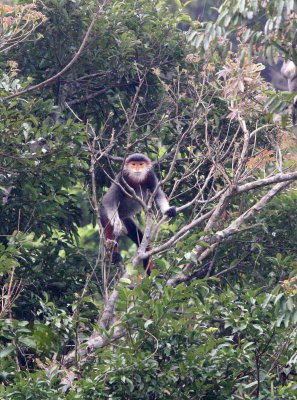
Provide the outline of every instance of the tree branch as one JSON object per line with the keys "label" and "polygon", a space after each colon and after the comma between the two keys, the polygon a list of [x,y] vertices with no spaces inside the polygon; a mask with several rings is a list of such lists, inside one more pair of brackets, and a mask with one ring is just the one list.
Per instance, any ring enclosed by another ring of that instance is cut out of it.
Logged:
{"label": "tree branch", "polygon": [[[207,235],[201,238],[204,242],[212,244],[208,249],[199,245],[192,251],[194,252],[198,262],[199,262],[206,258],[214,249],[221,242],[225,240],[231,236],[237,233],[240,226],[245,222],[251,218],[265,207],[269,201],[277,195],[281,191],[286,187],[289,186],[290,182],[281,182],[276,185],[248,210],[245,212],[228,226],[225,230],[219,231],[212,235]],[[184,272],[190,271],[193,268],[194,264],[188,264],[184,269],[184,271],[176,276],[168,280],[167,283],[170,286],[176,286],[178,283],[186,281],[187,273]]]}
{"label": "tree branch", "polygon": [[285,174],[281,173],[273,176],[245,184],[238,186],[236,190],[236,194],[238,194],[262,187],[277,183],[278,183],[297,180],[297,171]]}
{"label": "tree branch", "polygon": [[52,84],[67,71],[68,71],[81,55],[87,43],[95,24],[98,19],[103,13],[103,8],[107,5],[108,0],[104,0],[103,4],[99,8],[97,12],[94,15],[86,33],[80,46],[78,50],[70,62],[59,72],[50,78],[38,84],[21,91],[5,97],[0,100],[6,101],[24,94],[31,92],[35,90],[40,89],[50,84]]}

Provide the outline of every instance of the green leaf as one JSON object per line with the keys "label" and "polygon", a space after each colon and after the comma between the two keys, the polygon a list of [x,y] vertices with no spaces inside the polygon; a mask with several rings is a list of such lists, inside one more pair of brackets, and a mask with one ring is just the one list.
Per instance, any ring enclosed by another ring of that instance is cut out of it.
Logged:
{"label": "green leaf", "polygon": [[130,285],[131,284],[131,280],[128,278],[121,278],[119,281],[120,283]]}
{"label": "green leaf", "polygon": [[154,321],[150,319],[146,321],[144,325],[144,328],[147,329],[150,325],[154,323]]}
{"label": "green leaf", "polygon": [[3,358],[7,356],[12,353],[15,349],[15,346],[11,344],[7,346],[4,349],[0,350],[0,358]]}
{"label": "green leaf", "polygon": [[20,336],[18,340],[22,343],[31,348],[36,348],[36,342],[32,337],[24,336]]}

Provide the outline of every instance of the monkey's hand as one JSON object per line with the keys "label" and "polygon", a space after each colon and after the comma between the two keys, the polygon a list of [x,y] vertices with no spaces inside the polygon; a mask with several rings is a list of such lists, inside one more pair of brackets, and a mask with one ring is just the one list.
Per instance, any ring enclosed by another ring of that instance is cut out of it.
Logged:
{"label": "monkey's hand", "polygon": [[177,208],[173,206],[171,207],[165,211],[165,215],[166,215],[170,218],[175,217],[177,213],[176,209]]}
{"label": "monkey's hand", "polygon": [[118,215],[115,215],[112,220],[111,223],[113,227],[113,232],[116,238],[119,237],[123,229],[123,225],[121,220]]}

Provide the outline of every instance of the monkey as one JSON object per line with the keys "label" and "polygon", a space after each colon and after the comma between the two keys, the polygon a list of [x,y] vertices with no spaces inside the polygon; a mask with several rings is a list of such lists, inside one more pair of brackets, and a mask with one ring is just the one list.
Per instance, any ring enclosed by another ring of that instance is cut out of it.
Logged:
{"label": "monkey", "polygon": [[[121,260],[118,245],[118,240],[120,235],[125,234],[139,247],[142,241],[143,236],[142,232],[135,222],[133,218],[136,214],[140,213],[143,207],[135,196],[139,197],[146,204],[159,183],[156,175],[153,169],[152,161],[145,155],[138,152],[127,157],[124,162],[121,171],[116,178],[107,192],[103,197],[100,212],[100,218],[103,229],[106,242],[111,241],[115,242],[111,251],[112,263],[117,265]],[[177,212],[175,206],[170,206],[166,196],[163,191],[159,186],[154,195],[154,200],[164,216],[175,217]],[[143,268],[149,276],[153,268],[153,262],[148,258],[143,260]]]}
{"label": "monkey", "polygon": [[[288,91],[292,93],[297,92],[297,67],[293,61],[289,60],[283,62],[283,64],[281,68],[281,74],[287,79],[288,85]],[[293,109],[292,114],[293,124],[295,125],[297,122],[296,112],[297,106],[297,96],[295,96],[293,103]]]}
{"label": "monkey", "polygon": [[289,92],[297,92],[297,67],[294,63],[293,61],[289,60],[285,61],[284,61],[282,66],[281,69],[281,74],[287,79],[288,83],[288,88]]}

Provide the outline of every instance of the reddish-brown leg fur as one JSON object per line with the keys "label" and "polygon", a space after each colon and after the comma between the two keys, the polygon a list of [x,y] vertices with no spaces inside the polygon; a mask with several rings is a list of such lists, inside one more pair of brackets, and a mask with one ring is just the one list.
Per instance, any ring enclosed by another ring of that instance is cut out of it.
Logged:
{"label": "reddish-brown leg fur", "polygon": [[121,261],[121,258],[119,250],[118,243],[113,232],[113,228],[110,222],[107,217],[103,216],[101,216],[101,223],[103,227],[106,246],[110,255],[112,263],[117,264]]}

